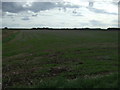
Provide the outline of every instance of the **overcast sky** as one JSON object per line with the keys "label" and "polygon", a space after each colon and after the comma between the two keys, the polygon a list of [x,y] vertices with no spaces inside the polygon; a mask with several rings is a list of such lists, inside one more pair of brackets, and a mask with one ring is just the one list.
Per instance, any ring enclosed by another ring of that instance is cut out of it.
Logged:
{"label": "overcast sky", "polygon": [[118,27],[118,2],[114,0],[63,0],[60,2],[53,2],[49,0],[49,2],[46,0],[45,2],[41,2],[36,0],[28,0],[25,2],[2,2],[2,11],[0,9],[0,13],[2,12],[2,27],[6,27],[4,26],[11,27],[25,27],[29,28],[34,27],[43,27],[64,28],[66,27],[71,28],[84,28],[88,27],[93,28],[103,28],[114,27]]}

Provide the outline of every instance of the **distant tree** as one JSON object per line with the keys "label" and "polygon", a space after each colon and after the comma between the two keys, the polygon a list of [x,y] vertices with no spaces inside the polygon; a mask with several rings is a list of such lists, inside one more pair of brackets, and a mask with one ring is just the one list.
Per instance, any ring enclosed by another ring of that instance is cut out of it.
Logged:
{"label": "distant tree", "polygon": [[107,28],[107,30],[120,30],[120,28]]}
{"label": "distant tree", "polygon": [[6,26],[4,29],[8,29]]}

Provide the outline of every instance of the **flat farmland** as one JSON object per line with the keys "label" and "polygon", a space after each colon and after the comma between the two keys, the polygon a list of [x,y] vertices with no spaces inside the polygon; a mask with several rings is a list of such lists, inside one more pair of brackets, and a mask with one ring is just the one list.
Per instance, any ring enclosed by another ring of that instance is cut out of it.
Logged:
{"label": "flat farmland", "polygon": [[3,58],[2,62],[3,76],[2,78],[3,88],[117,88],[118,86],[118,31],[98,31],[90,30],[86,31],[74,30],[3,30],[2,33],[3,37],[2,50],[2,58]]}

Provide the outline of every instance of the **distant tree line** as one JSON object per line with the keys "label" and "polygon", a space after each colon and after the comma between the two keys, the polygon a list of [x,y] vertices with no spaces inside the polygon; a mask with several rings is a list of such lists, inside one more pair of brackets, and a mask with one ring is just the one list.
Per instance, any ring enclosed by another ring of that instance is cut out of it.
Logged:
{"label": "distant tree line", "polygon": [[102,30],[106,31],[110,30],[108,31],[113,30],[120,30],[120,28],[109,28],[105,29],[97,28],[50,28],[46,27],[40,28],[29,28],[31,29],[25,28],[11,28],[5,27],[1,29],[4,30]]}

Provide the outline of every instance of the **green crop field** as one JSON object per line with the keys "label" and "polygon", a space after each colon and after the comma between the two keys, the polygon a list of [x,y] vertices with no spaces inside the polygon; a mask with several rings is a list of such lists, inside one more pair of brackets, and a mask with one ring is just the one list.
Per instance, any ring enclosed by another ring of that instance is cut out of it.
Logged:
{"label": "green crop field", "polygon": [[96,31],[90,30],[92,31],[66,30],[13,30],[3,30],[2,35],[3,33],[3,41],[2,46],[3,54],[2,56],[3,60],[2,59],[3,79],[2,77],[3,88],[117,88],[118,86],[118,31]]}

